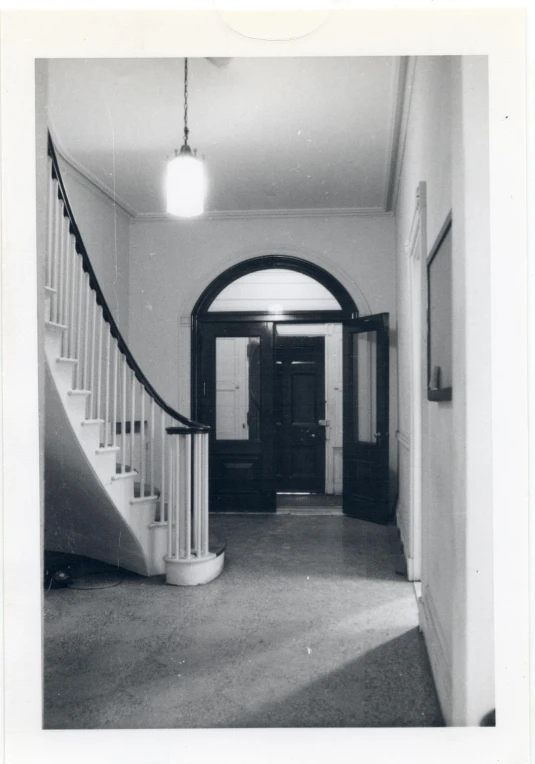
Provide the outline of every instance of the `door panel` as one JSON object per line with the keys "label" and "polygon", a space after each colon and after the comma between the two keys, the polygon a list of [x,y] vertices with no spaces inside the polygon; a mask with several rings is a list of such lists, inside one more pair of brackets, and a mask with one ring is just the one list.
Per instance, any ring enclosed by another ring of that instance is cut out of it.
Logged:
{"label": "door panel", "polygon": [[325,427],[319,422],[325,418],[325,358],[323,337],[293,337],[283,336],[276,339],[275,392],[275,449],[277,457],[276,489],[282,491],[325,492]]}
{"label": "door panel", "polygon": [[344,514],[379,523],[387,523],[390,517],[389,496],[388,435],[389,409],[389,351],[388,314],[380,314],[344,323],[344,424],[343,491]]}
{"label": "door panel", "polygon": [[273,432],[272,421],[273,399],[273,322],[226,323],[205,324],[202,328],[201,358],[198,395],[200,419],[211,426],[210,451],[210,510],[261,511],[275,511],[275,494],[273,476]]}

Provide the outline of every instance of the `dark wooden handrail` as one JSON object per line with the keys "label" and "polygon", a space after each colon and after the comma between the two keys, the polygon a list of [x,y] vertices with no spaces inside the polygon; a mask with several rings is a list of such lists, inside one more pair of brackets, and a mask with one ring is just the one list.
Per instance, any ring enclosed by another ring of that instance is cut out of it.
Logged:
{"label": "dark wooden handrail", "polygon": [[74,236],[76,250],[81,257],[83,269],[89,276],[90,287],[95,293],[96,301],[102,308],[104,320],[109,324],[111,335],[116,339],[120,352],[124,355],[129,366],[146,391],[165,412],[176,421],[187,427],[190,432],[200,432],[209,431],[210,427],[194,421],[182,415],[169,406],[156,391],[144,374],[133,356],[120,332],[112,313],[106,301],[93,268],[71,208],[61,174],[53,142],[49,132],[48,137],[48,154],[52,162],[52,174],[58,183],[58,196],[64,205],[64,214],[69,220],[69,231]]}

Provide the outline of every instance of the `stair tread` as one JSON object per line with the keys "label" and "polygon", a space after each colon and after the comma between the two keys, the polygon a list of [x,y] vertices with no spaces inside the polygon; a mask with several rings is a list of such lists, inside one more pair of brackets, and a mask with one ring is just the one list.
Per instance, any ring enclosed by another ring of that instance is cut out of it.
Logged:
{"label": "stair tread", "polygon": [[67,326],[65,325],[50,321],[46,320],[48,321],[45,321],[45,327],[48,328],[56,330],[58,329],[65,330],[67,329]]}

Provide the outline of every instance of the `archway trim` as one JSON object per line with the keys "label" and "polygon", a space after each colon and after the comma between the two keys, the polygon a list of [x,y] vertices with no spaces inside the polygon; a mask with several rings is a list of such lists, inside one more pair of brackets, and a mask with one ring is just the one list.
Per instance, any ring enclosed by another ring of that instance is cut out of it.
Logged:
{"label": "archway trim", "polygon": [[346,288],[333,276],[325,269],[314,263],[294,256],[274,254],[260,256],[241,261],[222,272],[205,289],[197,301],[192,312],[193,323],[196,323],[195,319],[208,313],[208,309],[222,290],[242,276],[262,270],[280,268],[296,271],[312,278],[324,286],[336,299],[340,305],[339,318],[355,318],[359,316],[358,308],[353,298]]}

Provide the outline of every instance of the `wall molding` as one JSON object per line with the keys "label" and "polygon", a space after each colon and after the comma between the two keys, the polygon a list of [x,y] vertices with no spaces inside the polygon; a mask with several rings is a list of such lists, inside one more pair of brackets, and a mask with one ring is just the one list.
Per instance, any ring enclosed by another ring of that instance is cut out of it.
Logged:
{"label": "wall molding", "polygon": [[392,183],[393,187],[390,208],[395,211],[397,203],[399,188],[403,165],[411,105],[414,88],[415,75],[418,57],[412,56],[408,58],[404,89],[402,111],[400,122],[398,148],[396,154],[396,160]]}
{"label": "wall molding", "polygon": [[382,217],[393,218],[393,211],[382,207],[358,208],[317,208],[232,210],[210,211],[197,218],[187,219],[178,218],[164,212],[138,212],[108,186],[104,183],[66,150],[53,127],[50,123],[49,128],[57,154],[82,185],[101,199],[115,206],[117,210],[127,215],[129,219],[138,222],[168,222],[183,225],[220,220],[265,219],[322,218]]}
{"label": "wall molding", "polygon": [[49,129],[56,153],[61,160],[67,165],[69,171],[73,172],[77,180],[86,188],[102,200],[114,206],[119,212],[123,213],[131,219],[136,217],[136,211],[131,207],[111,189],[79,162],[66,150],[54,129],[52,124],[49,124]]}
{"label": "wall molding", "polygon": [[384,209],[388,211],[392,209],[392,203],[396,182],[396,170],[398,162],[398,157],[400,149],[400,139],[404,106],[409,58],[404,56],[396,58],[396,69],[394,74],[395,80],[394,88],[395,94],[395,102],[394,107],[391,113],[389,129],[390,136],[389,141],[389,148],[385,173],[386,179],[384,199]]}
{"label": "wall molding", "polygon": [[406,522],[406,508],[399,502],[396,513],[396,519],[400,535],[401,542],[407,566],[407,577],[409,581],[413,580],[413,558],[407,553],[410,548],[410,540],[409,531]]}
{"label": "wall molding", "polygon": [[398,442],[402,445],[408,450],[410,451],[411,448],[410,439],[407,435],[398,430],[396,432],[396,437]]}
{"label": "wall molding", "polygon": [[433,676],[441,709],[447,725],[451,727],[452,721],[452,670],[450,658],[447,648],[447,643],[434,601],[427,586],[422,590],[422,595],[418,600],[420,628],[423,633]]}
{"label": "wall molding", "polygon": [[124,208],[122,204],[117,201],[114,201],[112,197],[93,183],[94,182],[81,172],[75,167],[59,152],[57,152],[58,158],[64,165],[62,172],[63,178],[72,176],[78,184],[82,186],[101,201],[113,208],[120,214],[129,221],[133,219],[132,214]]}
{"label": "wall molding", "polygon": [[[408,237],[405,242],[404,249],[407,256],[419,261],[422,255],[421,248],[415,247],[419,239],[422,227],[422,221],[426,207],[426,183],[421,181],[417,187],[416,196],[416,201]],[[420,243],[423,241],[420,238]]]}
{"label": "wall molding", "polygon": [[210,211],[199,217],[190,219],[183,219],[175,217],[167,213],[137,213],[134,217],[136,222],[148,222],[163,221],[182,225],[187,224],[224,220],[255,219],[262,219],[321,218],[381,217],[392,218],[394,213],[378,208],[317,208],[284,210],[286,209],[262,210],[244,210]]}

